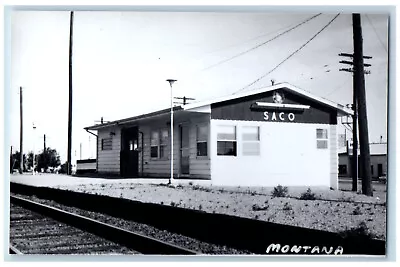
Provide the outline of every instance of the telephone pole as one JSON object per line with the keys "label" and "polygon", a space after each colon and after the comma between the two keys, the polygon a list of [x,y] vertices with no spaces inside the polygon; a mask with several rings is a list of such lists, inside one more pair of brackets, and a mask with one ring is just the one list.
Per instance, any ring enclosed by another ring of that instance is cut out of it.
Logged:
{"label": "telephone pole", "polygon": [[181,104],[186,105],[188,100],[195,100],[195,98],[191,98],[183,96],[184,97],[174,97],[174,99],[179,99],[184,101],[182,102],[173,102],[176,104]]}
{"label": "telephone pole", "polygon": [[[364,187],[364,181],[371,181],[370,170],[369,172],[370,160],[365,162],[366,153],[365,148],[363,150],[361,147],[365,147],[366,144],[361,144],[361,138],[365,138],[365,134],[367,136],[366,145],[368,151],[368,159],[369,157],[369,148],[368,135],[366,109],[365,86],[364,74],[370,74],[370,70],[365,70],[364,67],[369,67],[372,65],[364,63],[364,59],[371,59],[371,56],[363,56],[362,45],[362,37],[360,17],[359,14],[353,14],[353,36],[354,54],[344,53],[340,53],[339,56],[350,57],[352,61],[341,60],[340,63],[353,66],[353,68],[342,68],[339,70],[353,73],[353,104],[352,104],[354,113],[353,118],[353,147],[352,170],[352,191],[357,191],[358,171],[358,165],[361,164],[361,171],[363,187],[362,194],[367,194]],[[364,106],[363,115],[361,119],[361,112],[360,101],[364,101]],[[360,163],[358,160],[358,137],[360,139]],[[359,132],[357,128],[358,123],[360,127]],[[358,23],[357,20],[357,15],[358,15]]]}
{"label": "telephone pole", "polygon": [[43,151],[45,154],[46,150],[46,134],[44,134],[44,149]]}
{"label": "telephone pole", "polygon": [[68,144],[67,165],[67,175],[71,175],[71,168],[72,164],[71,161],[72,139],[72,96],[73,98],[72,91],[72,61],[73,33],[73,23],[74,13],[75,12],[71,11],[70,16],[70,26],[69,47],[69,100],[68,121]]}
{"label": "telephone pole", "polygon": [[22,87],[20,87],[20,160],[19,173],[22,174],[23,170],[24,163],[23,160],[23,100],[22,91]]}
{"label": "telephone pole", "polygon": [[360,134],[360,158],[362,170],[362,193],[369,196],[373,196],[372,185],[370,166],[371,166],[370,157],[367,114],[365,85],[364,70],[363,45],[361,22],[360,14],[353,14],[353,33],[354,55],[354,68],[355,70],[354,75],[357,82],[357,99],[359,120]]}

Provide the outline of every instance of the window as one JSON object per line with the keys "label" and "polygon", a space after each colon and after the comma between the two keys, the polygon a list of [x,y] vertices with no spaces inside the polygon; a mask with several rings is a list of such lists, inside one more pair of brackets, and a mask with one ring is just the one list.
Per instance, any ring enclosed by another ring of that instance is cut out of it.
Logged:
{"label": "window", "polygon": [[103,140],[102,138],[102,142],[101,144],[102,150],[112,150],[112,138],[104,138]]}
{"label": "window", "polygon": [[346,175],[347,173],[347,165],[341,164],[339,166],[339,175]]}
{"label": "window", "polygon": [[243,155],[253,155],[255,156],[260,155],[260,130],[258,126],[246,126],[242,128],[243,151]]}
{"label": "window", "polygon": [[157,131],[152,131],[151,134],[151,140],[150,144],[151,150],[150,155],[151,153],[151,158],[158,158],[159,140],[159,132]]}
{"label": "window", "polygon": [[129,140],[129,150],[132,151],[138,151],[138,141],[136,140]]}
{"label": "window", "polygon": [[373,176],[374,172],[374,167],[375,166],[371,165],[371,173]]}
{"label": "window", "polygon": [[163,158],[167,157],[167,153],[166,148],[167,147],[169,134],[167,129],[163,129],[162,131],[161,129],[160,142],[160,158]]}
{"label": "window", "polygon": [[208,126],[206,125],[202,125],[204,126],[197,126],[197,135],[196,139],[197,145],[197,156],[207,156],[208,154],[207,148],[208,138]]}
{"label": "window", "polygon": [[129,150],[132,151],[133,149],[133,140],[129,140]]}
{"label": "window", "polygon": [[317,149],[327,149],[328,147],[328,133],[327,129],[316,129],[317,147]]}
{"label": "window", "polygon": [[218,126],[217,139],[217,155],[233,156],[237,156],[237,151],[236,130],[236,126]]}

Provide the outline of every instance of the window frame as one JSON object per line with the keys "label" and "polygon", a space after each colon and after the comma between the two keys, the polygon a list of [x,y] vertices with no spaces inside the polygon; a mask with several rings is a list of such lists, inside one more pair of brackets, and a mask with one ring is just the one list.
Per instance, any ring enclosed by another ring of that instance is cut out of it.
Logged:
{"label": "window frame", "polygon": [[[329,133],[327,128],[316,128],[316,146],[317,150],[328,150],[329,148]],[[326,147],[318,147],[319,140],[320,141],[326,141]],[[318,137],[318,131],[321,130],[322,130],[322,137]],[[326,137],[323,136],[326,134]]]}
{"label": "window frame", "polygon": [[[262,156],[261,155],[261,127],[258,125],[243,125],[241,128],[241,134],[242,148],[241,155],[245,157],[251,156],[256,157]],[[245,132],[242,130],[245,128],[256,128],[257,130],[257,140],[244,140],[243,135]],[[244,148],[245,144],[250,144],[248,143],[258,144],[259,150],[258,149],[258,154],[244,154]]]}
{"label": "window frame", "polygon": [[[109,150],[113,150],[113,142],[112,142],[112,137],[104,138],[101,139],[101,149],[102,151],[109,151]],[[105,141],[107,141],[109,144],[107,144],[107,147],[108,147],[108,145],[109,145],[109,148],[105,148]]]}
{"label": "window frame", "polygon": [[[166,151],[169,143],[170,133],[168,129],[166,128],[161,128],[159,131],[159,135],[158,152],[158,158],[161,159],[168,159],[168,153],[161,155],[161,148],[162,146],[165,150],[163,151]],[[163,131],[166,131],[167,135],[166,139],[165,144],[162,142],[163,138]]]}
{"label": "window frame", "polygon": [[[220,156],[225,157],[223,156],[230,157],[238,157],[238,126],[236,125],[217,125],[217,137],[216,135],[217,143],[217,156]],[[225,154],[218,154],[218,146],[219,142],[230,142],[234,143],[235,152],[233,155]],[[218,136],[220,132],[218,131],[220,127],[233,127],[234,129],[235,139],[226,139],[220,140],[218,137]]]}
{"label": "window frame", "polygon": [[[197,124],[195,128],[196,130],[196,158],[209,158],[209,153],[210,149],[209,149],[210,131],[210,127],[208,123],[203,123],[205,124]],[[200,127],[204,127],[206,128],[207,136],[205,139],[206,140],[200,140],[199,142],[199,134],[198,130]],[[198,155],[198,144],[201,143],[206,143],[206,155]]]}
{"label": "window frame", "polygon": [[[158,130],[151,130],[150,133],[150,159],[152,160],[159,159],[160,155],[159,147],[160,143],[160,131]],[[157,133],[158,136],[157,137],[155,140],[156,140],[157,144],[155,145],[152,144],[153,137],[153,133]],[[155,157],[152,156],[152,148],[155,147],[157,148],[157,156]]]}

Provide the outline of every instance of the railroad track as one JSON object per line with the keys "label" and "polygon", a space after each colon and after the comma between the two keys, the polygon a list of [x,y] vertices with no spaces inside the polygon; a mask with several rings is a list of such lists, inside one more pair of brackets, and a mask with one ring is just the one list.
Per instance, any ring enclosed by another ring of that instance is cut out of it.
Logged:
{"label": "railroad track", "polygon": [[10,242],[9,253],[12,254],[142,254],[165,255],[194,255],[200,253],[143,235],[79,215],[19,197],[10,195],[11,207],[10,232]]}

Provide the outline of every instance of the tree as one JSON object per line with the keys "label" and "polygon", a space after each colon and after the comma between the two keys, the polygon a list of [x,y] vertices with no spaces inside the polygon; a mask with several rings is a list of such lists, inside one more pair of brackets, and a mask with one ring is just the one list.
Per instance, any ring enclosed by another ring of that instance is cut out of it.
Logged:
{"label": "tree", "polygon": [[68,162],[65,162],[65,163],[61,165],[61,168],[59,173],[63,174],[67,174]]}
{"label": "tree", "polygon": [[39,170],[44,169],[46,172],[49,167],[55,168],[61,165],[60,157],[58,153],[55,149],[51,149],[50,147],[47,147],[46,150],[39,154],[37,158],[37,169]]}
{"label": "tree", "polygon": [[[29,152],[27,158],[25,154],[24,156],[26,159],[25,158],[25,163],[26,167],[24,168],[31,169],[33,166],[33,152],[31,152],[33,151]],[[37,168],[37,164],[38,156],[39,155],[35,154],[35,164]]]}
{"label": "tree", "polygon": [[[20,152],[16,151],[10,156],[10,171],[11,173],[13,169],[19,168],[20,164]],[[25,153],[23,156],[24,164],[23,163],[24,168],[23,171],[27,171],[27,167],[26,165],[27,161]]]}

